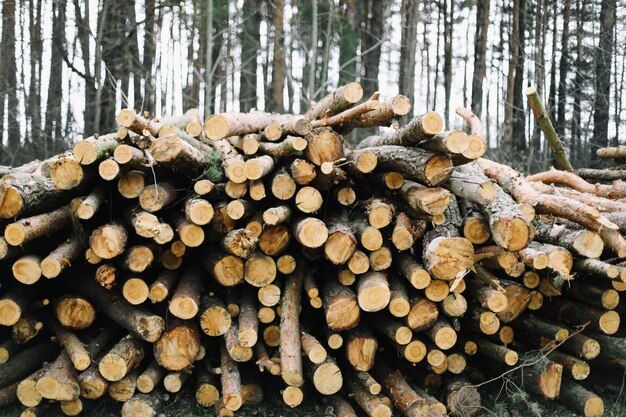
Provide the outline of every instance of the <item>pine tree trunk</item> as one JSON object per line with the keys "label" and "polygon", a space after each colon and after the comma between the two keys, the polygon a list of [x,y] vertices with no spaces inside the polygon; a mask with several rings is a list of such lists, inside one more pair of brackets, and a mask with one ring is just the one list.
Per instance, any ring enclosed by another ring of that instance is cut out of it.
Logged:
{"label": "pine tree trunk", "polygon": [[[613,54],[613,40],[616,17],[616,0],[608,0],[602,2],[600,14],[600,26],[599,43],[596,51],[595,60],[595,70],[596,90],[593,108],[594,110],[593,118],[594,128],[591,143],[592,148],[605,147],[608,145],[608,129],[610,110],[609,111],[611,84],[611,66]],[[594,158],[591,162],[591,166],[598,166],[602,163]]]}
{"label": "pine tree trunk", "polygon": [[490,18],[489,14],[490,10],[490,0],[477,0],[476,16],[477,22],[475,35],[474,58],[474,66],[472,84],[472,101],[471,108],[473,113],[481,119],[483,103],[483,83],[486,73],[486,56],[488,32]]}

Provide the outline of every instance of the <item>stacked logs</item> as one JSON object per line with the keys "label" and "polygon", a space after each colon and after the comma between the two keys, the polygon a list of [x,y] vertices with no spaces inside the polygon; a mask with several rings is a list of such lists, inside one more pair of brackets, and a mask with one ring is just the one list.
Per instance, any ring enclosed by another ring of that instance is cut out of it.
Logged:
{"label": "stacked logs", "polygon": [[[5,276],[1,290],[0,405],[18,401],[26,407],[23,415],[42,415],[57,402],[65,415],[76,415],[106,395],[121,403],[122,416],[153,416],[179,392],[191,393],[202,407],[215,407],[219,416],[230,416],[244,405],[259,404],[272,389],[291,407],[319,397],[340,417],[355,416],[355,408],[372,417],[389,417],[395,407],[408,417],[477,414],[482,404],[476,384],[517,367],[523,388],[591,417],[603,414],[603,400],[593,391],[619,386],[594,379],[605,367],[626,366],[626,341],[618,332],[623,309],[618,294],[626,288],[626,241],[622,236],[623,193],[619,184],[590,184],[575,175],[552,170],[528,178],[506,166],[481,158],[486,149],[479,120],[465,108],[457,111],[471,126],[471,132],[444,130],[441,116],[430,111],[399,127],[399,119],[410,111],[410,103],[403,95],[381,102],[377,94],[362,102],[362,86],[354,82],[332,92],[300,116],[258,112],[215,114],[202,123],[196,111],[158,121],[124,108],[118,115],[118,131],[78,141],[70,152],[5,171],[0,184],[0,260]],[[366,137],[355,147],[340,136],[353,130],[390,125],[392,133]]]}

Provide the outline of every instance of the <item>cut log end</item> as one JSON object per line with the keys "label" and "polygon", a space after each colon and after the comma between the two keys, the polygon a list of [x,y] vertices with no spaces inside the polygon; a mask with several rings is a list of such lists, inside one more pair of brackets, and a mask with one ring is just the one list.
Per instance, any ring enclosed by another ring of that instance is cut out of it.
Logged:
{"label": "cut log end", "polygon": [[599,321],[598,326],[604,333],[609,335],[614,334],[618,331],[620,324],[620,316],[617,312],[613,311],[607,311],[601,315]]}

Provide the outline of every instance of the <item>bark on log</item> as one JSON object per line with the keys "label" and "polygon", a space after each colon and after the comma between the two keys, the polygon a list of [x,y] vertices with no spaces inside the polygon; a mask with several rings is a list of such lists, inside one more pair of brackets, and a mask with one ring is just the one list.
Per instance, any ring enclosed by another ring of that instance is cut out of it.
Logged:
{"label": "bark on log", "polygon": [[300,387],[304,382],[302,366],[299,312],[300,314],[300,302],[304,278],[303,266],[288,277],[283,291],[280,332],[280,339],[281,375],[286,384]]}
{"label": "bark on log", "polygon": [[78,282],[75,280],[66,280],[65,283],[73,290],[86,296],[89,300],[94,302],[106,315],[121,326],[136,334],[144,340],[150,342],[155,342],[161,335],[164,329],[164,320],[159,316],[153,314],[144,308],[132,306],[117,293],[113,293],[101,287],[97,282],[88,280],[82,280]]}

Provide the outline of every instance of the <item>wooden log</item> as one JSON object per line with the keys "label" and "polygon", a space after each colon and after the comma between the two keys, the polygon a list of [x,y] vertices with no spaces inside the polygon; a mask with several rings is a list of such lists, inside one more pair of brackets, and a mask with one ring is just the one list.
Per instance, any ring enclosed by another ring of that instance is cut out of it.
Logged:
{"label": "wooden log", "polygon": [[626,197],[626,183],[618,179],[612,185],[602,184],[591,184],[581,178],[577,175],[571,172],[559,171],[551,167],[548,171],[537,173],[528,177],[528,181],[535,181],[542,182],[546,184],[557,184],[566,186],[571,189],[582,192],[596,195],[602,197],[613,199],[618,199]]}
{"label": "wooden log", "polygon": [[595,359],[600,354],[601,348],[600,343],[596,340],[580,333],[576,333],[571,335],[559,346],[564,350],[572,355],[588,360]]}
{"label": "wooden log", "polygon": [[117,184],[118,193],[127,199],[133,199],[139,197],[141,193],[149,181],[149,179],[143,171],[131,170],[123,173],[119,178]]}
{"label": "wooden log", "polygon": [[394,406],[398,408],[406,417],[420,417],[428,415],[435,416],[442,416],[439,413],[430,409],[425,399],[420,396],[411,388],[406,380],[399,371],[393,370],[386,365],[379,363],[374,369],[374,376],[380,380],[392,399]]}
{"label": "wooden log", "polygon": [[41,258],[37,256],[25,255],[13,262],[11,269],[15,279],[22,284],[31,285],[35,283],[40,279],[42,274],[40,265],[41,261]]}
{"label": "wooden log", "polygon": [[22,346],[12,339],[10,339],[0,344],[0,365],[5,363],[22,350]]}
{"label": "wooden log", "polygon": [[177,200],[177,192],[175,186],[170,183],[165,182],[161,182],[157,184],[152,184],[144,187],[139,196],[139,203],[143,210],[153,213],[171,205]]}
{"label": "wooden log", "polygon": [[257,343],[258,337],[258,325],[259,323],[257,315],[257,309],[251,291],[247,290],[244,292],[240,302],[240,313],[238,317],[239,322],[238,333],[238,340],[240,345],[244,347],[252,347]]}
{"label": "wooden log", "polygon": [[372,394],[362,385],[356,377],[352,376],[348,376],[346,379],[347,390],[351,396],[351,397],[369,417],[391,417],[392,413],[391,408],[382,401],[381,396]]}
{"label": "wooden log", "polygon": [[69,401],[77,399],[80,393],[80,388],[78,383],[76,371],[73,366],[70,357],[66,352],[62,352],[56,360],[52,362],[41,377],[37,380],[36,387],[37,392],[44,398],[52,400]]}
{"label": "wooden log", "polygon": [[439,225],[432,230],[425,233],[423,247],[423,259],[426,269],[435,277],[440,279],[449,281],[458,277],[463,274],[471,268],[474,262],[474,252],[472,244],[466,238],[461,238],[458,231],[455,227],[447,225]]}
{"label": "wooden log", "polygon": [[127,336],[119,342],[106,354],[102,358],[99,363],[99,369],[100,373],[106,380],[111,382],[120,380],[138,366],[144,357],[144,345],[140,340]]}
{"label": "wooden log", "polygon": [[216,378],[204,369],[200,368],[194,372],[196,375],[196,393],[195,391],[196,402],[201,406],[206,408],[216,404],[218,402],[220,394]]}
{"label": "wooden log", "polygon": [[341,370],[333,359],[328,357],[323,361],[316,364],[312,364],[309,368],[309,377],[317,391],[323,395],[332,395],[337,393],[343,386],[343,376]]}
{"label": "wooden log", "polygon": [[221,390],[224,406],[229,410],[236,411],[241,407],[243,402],[241,392],[241,377],[237,365],[229,355],[226,348],[225,344],[221,342],[220,346],[221,368],[222,372],[220,376],[221,382]]}
{"label": "wooden log", "polygon": [[70,190],[80,186],[86,183],[95,175],[95,171],[89,166],[80,165],[82,164],[72,156],[66,156],[55,161],[52,165],[50,172],[50,178],[55,187],[62,190]]}
{"label": "wooden log", "polygon": [[618,292],[613,289],[607,289],[599,287],[587,281],[582,281],[571,287],[567,287],[565,293],[567,297],[592,305],[596,307],[611,310],[615,309],[618,306],[620,297]]}
{"label": "wooden log", "polygon": [[221,241],[222,248],[227,252],[241,258],[248,258],[257,245],[258,240],[249,229],[234,229],[225,234]]}
{"label": "wooden log", "polygon": [[360,311],[356,295],[351,289],[336,282],[329,281],[325,283],[322,289],[322,294],[324,306],[326,322],[329,328],[335,331],[343,331],[357,326],[360,319]]}
{"label": "wooden log", "polygon": [[0,186],[0,218],[12,218],[40,212],[53,208],[69,200],[70,194],[66,191],[57,189],[50,179],[39,175],[14,175],[11,177],[4,177]]}
{"label": "wooden log", "polygon": [[116,293],[113,293],[103,288],[96,281],[88,281],[82,280],[79,282],[71,280],[64,282],[73,290],[84,295],[95,304],[111,319],[148,342],[155,342],[160,336],[164,328],[164,320],[159,316],[153,314],[147,310],[140,307],[134,307]]}
{"label": "wooden log", "polygon": [[626,242],[616,226],[605,218],[596,210],[569,198],[539,193],[535,192],[532,186],[516,171],[512,169],[485,159],[480,159],[479,164],[488,176],[495,179],[508,192],[520,202],[529,204],[542,214],[552,214],[560,216],[580,224],[590,230],[597,230],[604,242],[619,256],[626,255]]}
{"label": "wooden log", "polygon": [[325,243],[328,238],[328,230],[324,222],[316,218],[310,217],[305,217],[298,220],[293,223],[293,236],[302,246],[309,248],[315,248],[320,247]]}
{"label": "wooden log", "polygon": [[473,331],[488,335],[492,335],[497,333],[500,327],[500,321],[495,313],[474,305],[469,305],[467,314],[463,318],[462,325]]}
{"label": "wooden log", "polygon": [[609,182],[610,181],[622,180],[626,180],[626,172],[623,170],[618,168],[598,169],[585,168],[581,168],[574,171],[577,176],[586,180],[601,181]]}
{"label": "wooden log", "polygon": [[377,167],[381,169],[395,171],[401,173],[405,179],[417,181],[428,186],[436,186],[445,182],[451,175],[453,168],[451,160],[448,156],[431,152],[417,148],[407,148],[403,146],[386,145],[359,149],[352,154],[355,159],[360,153],[367,152],[371,153],[377,157]]}
{"label": "wooden log", "polygon": [[200,309],[200,326],[205,333],[210,336],[219,336],[225,334],[231,325],[231,316],[222,302],[218,298],[209,296],[203,297]]}
{"label": "wooden log", "polygon": [[266,256],[274,256],[279,255],[287,249],[290,242],[291,238],[288,226],[280,224],[282,225],[268,226],[263,229],[258,238],[258,247]]}
{"label": "wooden log", "polygon": [[125,250],[127,238],[127,233],[125,229],[121,224],[115,223],[108,223],[94,230],[91,235],[89,241],[89,245],[92,251],[98,256],[103,259],[111,259],[122,254]]}
{"label": "wooden log", "polygon": [[431,138],[442,131],[443,127],[443,120],[436,112],[428,112],[414,118],[407,124],[390,136],[385,137],[373,136],[364,140],[360,147],[366,147],[389,145],[412,146]]}
{"label": "wooden log", "polygon": [[488,204],[479,206],[488,221],[491,233],[493,239],[497,244],[505,249],[513,251],[520,250],[527,246],[530,240],[530,225],[521,211],[518,204],[507,194],[500,187],[496,187],[496,191],[495,198]]}
{"label": "wooden log", "polygon": [[597,258],[601,255],[604,248],[604,243],[598,234],[587,230],[575,230],[567,229],[565,226],[554,223],[551,224],[535,220],[533,224],[536,232],[536,239],[542,242],[563,247],[577,255],[588,258]]}
{"label": "wooden log", "polygon": [[498,193],[498,186],[494,184],[484,173],[478,164],[474,163],[464,165],[456,166],[452,172],[448,181],[448,187],[451,192],[457,196],[472,203],[483,205],[488,205],[494,201]]}
{"label": "wooden log", "polygon": [[244,278],[246,282],[255,287],[262,287],[272,283],[276,277],[276,263],[271,257],[259,252],[254,252],[246,261],[244,267]]}
{"label": "wooden log", "polygon": [[54,333],[60,343],[64,348],[74,368],[79,371],[82,371],[88,368],[91,363],[91,358],[89,353],[81,341],[75,333],[62,327],[60,323],[55,320],[50,320],[48,326]]}
{"label": "wooden log", "polygon": [[457,338],[457,333],[448,322],[445,318],[439,317],[435,323],[427,330],[427,334],[439,349],[446,350],[450,349],[456,344]]}
{"label": "wooden log", "polygon": [[[31,374],[36,370],[41,367],[42,362],[55,358],[58,353],[58,346],[49,342],[45,342],[40,344],[24,349],[7,362],[0,365],[0,384],[4,387],[8,386]],[[15,389],[18,389],[16,384]]]}
{"label": "wooden log", "polygon": [[587,417],[598,417],[603,415],[605,410],[604,403],[602,398],[573,381],[563,378],[561,381],[560,391],[557,401],[561,403],[575,412]]}
{"label": "wooden log", "polygon": [[170,313],[179,318],[184,320],[191,319],[197,315],[200,307],[200,299],[203,288],[203,277],[199,269],[193,268],[187,268],[183,273],[169,304],[168,309]]}
{"label": "wooden log", "polygon": [[448,296],[450,289],[448,282],[436,279],[435,278],[424,290],[424,295],[430,300],[434,302],[440,302],[444,300]]}
{"label": "wooden log", "polygon": [[484,244],[491,236],[491,234],[487,220],[478,209],[476,206],[469,202],[465,201],[461,206],[463,217],[463,237],[467,238],[472,244]]}
{"label": "wooden log", "polygon": [[137,376],[136,381],[136,387],[139,392],[146,394],[152,392],[158,385],[164,377],[166,373],[165,369],[159,366],[157,362],[153,360],[143,372]]}
{"label": "wooden log", "polygon": [[24,312],[25,313],[34,299],[32,292],[29,292],[26,288],[22,287],[11,291],[5,295],[0,300],[0,324],[4,326],[11,326],[18,322]]}
{"label": "wooden log", "polygon": [[96,314],[94,306],[87,300],[76,295],[65,295],[58,299],[55,304],[55,316],[62,326],[69,329],[80,330],[88,328],[93,322],[95,320]]}
{"label": "wooden log", "polygon": [[304,278],[302,269],[295,271],[288,277],[283,291],[280,332],[280,337],[281,343],[280,347],[281,367],[281,374],[283,379],[287,384],[295,386],[301,386],[304,380],[302,366],[299,318],[300,302]]}
{"label": "wooden log", "polygon": [[378,344],[377,340],[369,329],[369,328],[363,325],[359,325],[358,327],[348,330],[346,334],[345,345],[345,353],[348,361],[356,371],[368,371],[372,368],[376,356],[376,352],[378,348]]}
{"label": "wooden log", "polygon": [[143,393],[136,394],[129,400],[124,403],[122,407],[122,417],[155,417],[162,408],[165,398],[162,392],[158,390],[156,390],[148,394],[141,394]]}
{"label": "wooden log", "polygon": [[320,127],[312,130],[305,138],[307,145],[303,152],[307,160],[317,166],[322,166],[326,163],[332,163],[343,158],[344,154],[343,140],[341,136],[332,129],[325,127]]}
{"label": "wooden log", "polygon": [[398,277],[393,277],[389,280],[390,296],[390,300],[388,305],[388,309],[392,316],[401,318],[407,316],[410,310],[410,304],[406,286],[402,280]]}
{"label": "wooden log", "polygon": [[478,414],[482,408],[481,397],[477,388],[462,378],[454,378],[445,385],[443,396],[447,409],[451,413],[449,414],[456,417],[463,416],[473,417]]}
{"label": "wooden log", "polygon": [[495,313],[503,312],[508,306],[508,299],[504,293],[483,284],[475,280],[466,280],[467,288],[467,293],[475,300],[484,307]]}
{"label": "wooden log", "polygon": [[497,313],[497,316],[502,323],[510,323],[512,322],[529,307],[532,300],[528,290],[518,283],[513,281],[504,280],[500,280],[500,284],[504,290],[504,294],[507,299],[507,304],[505,309]]}
{"label": "wooden log", "polygon": [[411,301],[411,308],[408,314],[405,318],[406,323],[413,331],[417,332],[425,330],[431,327],[437,321],[439,314],[436,304],[424,297],[416,296]]}
{"label": "wooden log", "polygon": [[8,224],[4,231],[4,237],[7,243],[13,246],[19,246],[44,236],[49,235],[65,228],[71,223],[72,219],[71,211],[64,206],[54,211],[22,219],[16,222]]}
{"label": "wooden log", "polygon": [[[307,185],[313,182],[317,178],[317,173],[315,165],[311,163],[304,159],[296,158],[291,163],[289,166],[289,173],[292,180],[294,188],[294,194],[295,192],[295,184],[302,185]],[[291,184],[286,178],[284,181],[288,191],[292,190],[291,189]],[[278,177],[279,180],[282,177]]]}
{"label": "wooden log", "polygon": [[372,271],[363,275],[359,280],[357,287],[357,299],[359,306],[363,311],[370,312],[380,311],[388,306],[390,300],[391,294],[387,277],[384,273]]}
{"label": "wooden log", "polygon": [[234,286],[244,280],[244,263],[242,259],[233,255],[229,255],[223,252],[213,250],[208,253],[204,261],[204,266],[219,284],[226,286]]}
{"label": "wooden log", "polygon": [[20,318],[11,328],[11,333],[12,337],[17,343],[21,344],[25,344],[36,337],[40,332],[43,328],[43,323],[37,318],[32,314],[29,313]]}
{"label": "wooden log", "polygon": [[559,322],[574,326],[582,325],[589,322],[588,328],[601,333],[612,335],[618,331],[620,324],[620,317],[618,313],[612,310],[609,311],[589,306],[576,302],[564,300],[553,299],[550,303],[544,303],[541,310],[541,314]]}
{"label": "wooden log", "polygon": [[106,189],[103,184],[101,184],[92,190],[88,196],[83,200],[74,213],[79,219],[84,220],[88,220],[92,218],[106,200]]}
{"label": "wooden log", "polygon": [[446,316],[451,317],[460,317],[464,315],[467,310],[468,306],[466,298],[461,294],[451,293],[440,303],[442,311]]}
{"label": "wooden log", "polygon": [[112,134],[100,135],[95,135],[79,141],[75,143],[72,150],[73,156],[81,165],[89,165],[106,158],[113,153],[120,143],[117,133],[110,133]]}
{"label": "wooden log", "polygon": [[192,365],[199,353],[201,344],[200,337],[200,332],[195,323],[191,321],[184,321],[170,316],[167,323],[167,329],[153,346],[153,353],[156,360],[162,367],[170,371],[179,371],[187,368]]}
{"label": "wooden log", "polygon": [[418,239],[422,236],[426,229],[427,224],[424,220],[413,221],[406,213],[402,212],[396,216],[393,231],[391,236],[392,244],[397,250],[402,251],[410,249]]}
{"label": "wooden log", "polygon": [[356,413],[350,402],[341,395],[337,394],[336,395],[326,396],[322,398],[322,399],[327,406],[326,409],[330,409],[333,414],[337,417],[357,417]]}
{"label": "wooden log", "polygon": [[407,253],[399,253],[396,257],[400,271],[405,278],[409,281],[414,288],[419,289],[424,289],[431,283],[431,277],[427,270],[415,260],[415,258]]}
{"label": "wooden log", "polygon": [[112,181],[120,178],[122,174],[122,170],[119,164],[111,157],[100,162],[98,166],[98,173],[101,178],[106,181]]}
{"label": "wooden log", "polygon": [[113,382],[109,385],[108,389],[108,393],[110,397],[119,402],[125,402],[131,399],[135,392],[137,387],[137,383],[138,371],[136,370],[127,375],[119,381]]}
{"label": "wooden log", "polygon": [[363,95],[363,90],[360,84],[356,82],[352,82],[336,89],[318,101],[305,113],[304,117],[309,120],[319,119],[337,114],[351,107],[361,99]]}

